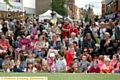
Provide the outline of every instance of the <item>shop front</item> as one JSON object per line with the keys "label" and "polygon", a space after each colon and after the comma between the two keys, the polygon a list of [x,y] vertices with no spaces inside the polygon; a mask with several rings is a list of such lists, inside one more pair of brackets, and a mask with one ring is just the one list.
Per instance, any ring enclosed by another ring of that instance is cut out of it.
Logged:
{"label": "shop front", "polygon": [[8,18],[16,19],[25,18],[26,16],[26,12],[23,11],[23,7],[21,3],[17,2],[10,2],[10,4],[14,6],[11,6],[13,7],[6,5],[7,4],[3,2],[3,4],[1,1],[0,6],[0,19],[10,19]]}

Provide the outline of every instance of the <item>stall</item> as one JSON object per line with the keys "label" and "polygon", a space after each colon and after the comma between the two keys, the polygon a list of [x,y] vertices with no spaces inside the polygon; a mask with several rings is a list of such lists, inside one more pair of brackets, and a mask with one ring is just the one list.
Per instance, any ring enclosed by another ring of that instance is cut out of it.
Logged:
{"label": "stall", "polygon": [[46,19],[50,20],[53,19],[56,23],[58,18],[62,18],[62,16],[58,14],[58,13],[54,11],[55,13],[56,14],[52,17],[51,13],[53,12],[50,10],[49,10],[44,13],[39,15],[39,21],[45,20]]}

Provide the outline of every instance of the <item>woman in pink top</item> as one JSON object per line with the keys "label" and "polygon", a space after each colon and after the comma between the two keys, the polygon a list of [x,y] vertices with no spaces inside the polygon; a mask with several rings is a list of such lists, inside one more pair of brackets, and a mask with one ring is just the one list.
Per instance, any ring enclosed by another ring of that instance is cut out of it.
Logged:
{"label": "woman in pink top", "polygon": [[113,72],[114,72],[118,71],[120,67],[119,56],[116,54],[114,54],[112,60],[110,62],[110,67],[112,68]]}
{"label": "woman in pink top", "polygon": [[9,42],[6,38],[5,40],[5,35],[3,34],[1,34],[0,45],[0,56],[4,56],[7,52],[9,46]]}

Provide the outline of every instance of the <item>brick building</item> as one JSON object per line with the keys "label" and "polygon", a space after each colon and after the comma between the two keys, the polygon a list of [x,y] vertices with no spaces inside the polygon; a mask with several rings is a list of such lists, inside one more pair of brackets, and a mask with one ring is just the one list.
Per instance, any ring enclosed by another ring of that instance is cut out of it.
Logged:
{"label": "brick building", "polygon": [[113,13],[119,11],[120,11],[120,0],[105,0],[106,9],[106,13]]}
{"label": "brick building", "polygon": [[75,0],[68,0],[67,2],[68,8],[69,6],[68,11],[68,16],[72,19],[80,19],[81,17],[81,8],[79,8],[79,7],[75,5]]}
{"label": "brick building", "polygon": [[106,11],[106,7],[105,0],[103,0],[101,3],[101,7],[102,11],[101,10],[102,13],[102,15],[103,17]]}
{"label": "brick building", "polygon": [[51,0],[36,0],[36,4],[35,2],[36,6],[36,13],[37,17],[38,15],[43,13],[50,9],[51,7],[50,8]]}

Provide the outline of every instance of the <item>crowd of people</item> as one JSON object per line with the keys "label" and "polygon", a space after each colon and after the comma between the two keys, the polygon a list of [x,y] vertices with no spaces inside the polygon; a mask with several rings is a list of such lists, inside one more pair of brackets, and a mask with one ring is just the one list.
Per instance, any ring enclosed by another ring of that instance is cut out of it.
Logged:
{"label": "crowd of people", "polygon": [[72,21],[66,20],[59,20],[56,24],[54,20],[48,20],[38,21],[37,19],[25,18],[27,19],[14,20],[12,19],[8,20],[2,19],[4,20],[0,20],[0,71],[3,72],[31,72],[36,73],[34,72],[57,73],[120,73],[120,20],[114,20],[110,19],[105,21],[99,20],[92,20],[91,23],[87,22]]}

